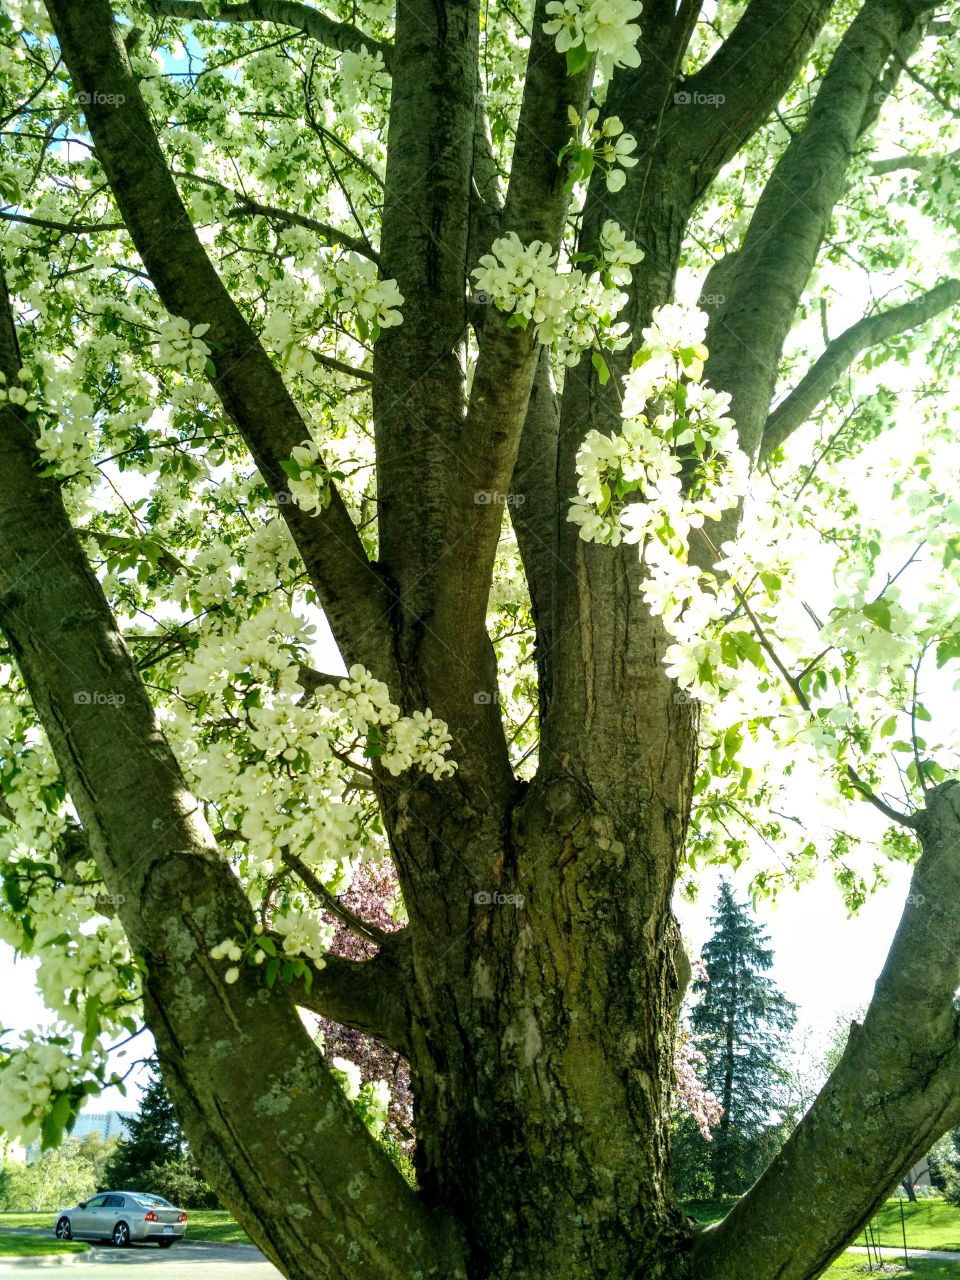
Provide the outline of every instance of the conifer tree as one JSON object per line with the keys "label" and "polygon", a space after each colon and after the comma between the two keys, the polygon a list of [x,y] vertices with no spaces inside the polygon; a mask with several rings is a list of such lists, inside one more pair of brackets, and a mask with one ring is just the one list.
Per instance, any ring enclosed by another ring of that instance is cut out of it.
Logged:
{"label": "conifer tree", "polygon": [[747,906],[738,902],[729,883],[722,882],[711,921],[714,931],[702,953],[708,977],[694,980],[693,993],[702,997],[690,1016],[696,1045],[707,1058],[705,1073],[707,1086],[719,1099],[724,1110],[712,1141],[711,1164],[714,1197],[741,1191],[753,1180],[764,1151],[764,1139],[776,1121],[777,1104],[782,1095],[783,1071],[778,1063],[795,1020],[795,1007],[766,975],[773,962],[773,952],[766,944],[769,938],[751,917]]}

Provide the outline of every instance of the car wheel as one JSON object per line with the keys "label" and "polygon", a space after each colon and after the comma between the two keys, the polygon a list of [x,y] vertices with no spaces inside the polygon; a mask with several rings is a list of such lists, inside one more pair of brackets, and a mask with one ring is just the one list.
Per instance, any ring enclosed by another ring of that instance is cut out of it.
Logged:
{"label": "car wheel", "polygon": [[175,1241],[171,1239],[169,1240],[162,1240],[158,1241],[158,1245],[160,1249],[168,1249],[172,1247]]}
{"label": "car wheel", "polygon": [[123,1221],[119,1221],[114,1227],[111,1238],[113,1243],[116,1247],[121,1248],[128,1246],[130,1241],[130,1233],[128,1224]]}
{"label": "car wheel", "polygon": [[59,1219],[56,1224],[55,1230],[56,1238],[68,1241],[72,1239],[72,1230],[69,1218],[64,1216]]}

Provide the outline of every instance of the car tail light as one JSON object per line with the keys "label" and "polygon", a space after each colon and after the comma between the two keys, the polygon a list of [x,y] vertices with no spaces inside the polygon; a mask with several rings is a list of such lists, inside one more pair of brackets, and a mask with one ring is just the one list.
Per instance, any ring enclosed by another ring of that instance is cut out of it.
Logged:
{"label": "car tail light", "polygon": [[178,1220],[179,1222],[184,1223],[187,1221],[187,1213],[180,1213]]}
{"label": "car tail light", "polygon": [[144,1220],[149,1222],[153,1222],[158,1221],[157,1215],[154,1211],[150,1211],[146,1213]]}

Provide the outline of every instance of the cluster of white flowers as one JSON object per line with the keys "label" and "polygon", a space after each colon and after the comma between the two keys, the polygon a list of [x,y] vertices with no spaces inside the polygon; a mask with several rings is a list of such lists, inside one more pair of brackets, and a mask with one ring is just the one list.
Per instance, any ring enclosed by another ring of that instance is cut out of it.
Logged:
{"label": "cluster of white flowers", "polygon": [[173,316],[158,325],[159,360],[166,366],[188,373],[199,374],[204,372],[212,349],[201,340],[210,328],[210,324],[198,324],[191,328],[186,318]]}
{"label": "cluster of white flowers", "polygon": [[[702,319],[680,307],[656,308],[651,326],[644,330],[645,343],[625,380],[622,410],[625,422],[621,433],[610,437],[595,430],[588,432],[578,455],[579,493],[567,516],[579,526],[582,539],[618,545],[621,541],[660,544],[646,555],[654,579],[667,572],[672,580],[671,592],[683,586],[681,610],[687,602],[687,588],[696,584],[697,574],[686,567],[689,530],[702,527],[706,518],[715,520],[745,492],[749,463],[737,446],[733,421],[726,415],[730,397],[699,383],[703,373]],[[661,408],[650,421],[644,412],[651,400]],[[689,473],[685,483],[681,477],[685,467]]]}
{"label": "cluster of white flowers", "polygon": [[575,178],[585,181],[598,163],[604,170],[607,190],[611,192],[621,191],[626,182],[625,170],[634,167],[639,161],[633,154],[637,146],[636,137],[624,131],[623,122],[616,116],[608,116],[598,125],[600,110],[595,107],[590,108],[582,119],[572,105],[568,109],[568,117],[574,130],[574,141],[565,148],[560,157],[571,151],[576,161]]}
{"label": "cluster of white flowers", "polygon": [[[292,908],[276,919],[275,925],[277,932],[283,935],[282,950],[289,955],[302,955],[312,959],[316,967],[323,967],[324,956],[331,946],[335,933],[334,926],[322,920],[316,913]],[[261,949],[255,958],[255,963],[264,963],[258,957],[264,954]]]}
{"label": "cluster of white flowers", "polygon": [[583,46],[588,53],[597,55],[603,69],[617,66],[635,67],[641,65],[637,46],[641,30],[635,23],[643,7],[637,0],[552,0],[545,8],[551,19],[544,24],[544,33],[555,36],[555,46],[558,52],[565,53]]}
{"label": "cluster of white flowers", "polygon": [[451,776],[456,771],[456,764],[447,758],[451,739],[445,722],[433,716],[429,707],[408,717],[401,716],[399,708],[390,701],[387,687],[358,664],[350,668],[349,677],[339,682],[339,689],[326,691],[328,707],[345,707],[354,726],[364,733],[375,727],[381,729],[379,761],[393,777],[414,767],[439,780]]}
{"label": "cluster of white flowers", "polygon": [[272,912],[271,927],[282,939],[282,950],[279,954],[274,940],[266,936],[263,926],[258,922],[251,937],[243,945],[233,937],[226,938],[212,948],[209,953],[212,959],[229,963],[224,975],[226,984],[236,984],[240,975],[240,965],[244,960],[257,967],[273,963],[278,970],[283,958],[307,957],[315,970],[324,967],[326,954],[332,944],[335,934],[335,927],[326,921],[314,910],[307,910],[289,903],[281,910]]}
{"label": "cluster of white flowers", "polygon": [[549,245],[536,240],[525,246],[514,231],[496,240],[473,273],[479,297],[487,297],[501,311],[512,314],[518,327],[534,324],[539,342],[556,345],[557,352],[567,365],[576,365],[583,351],[595,347],[619,350],[629,341],[625,324],[614,322],[628,298],[617,286],[630,283],[630,266],[642,260],[642,252],[614,221],[607,219],[601,233],[596,275],[576,269],[561,273],[557,269],[557,256]]}
{"label": "cluster of white flowers", "polygon": [[82,392],[71,393],[63,389],[65,394],[49,399],[42,375],[25,367],[19,371],[17,382],[8,386],[4,376],[0,374],[0,403],[8,402],[24,409],[28,414],[43,410],[39,423],[37,447],[41,457],[55,475],[62,479],[82,476],[92,480],[99,478],[92,454],[91,435],[93,424],[94,403],[90,396]]}
{"label": "cluster of white flowers", "polygon": [[[35,395],[24,386],[15,384],[8,386],[6,376],[0,372],[0,403],[7,401],[12,404],[22,407],[29,413],[37,409],[39,403]],[[32,380],[33,375],[29,369],[23,367],[18,374],[18,383],[26,383]]]}
{"label": "cluster of white flowers", "polygon": [[353,107],[361,103],[369,103],[382,93],[387,83],[386,74],[382,54],[378,51],[372,56],[364,46],[359,52],[344,50],[340,55],[340,83],[346,105]]}
{"label": "cluster of white flowers", "polygon": [[331,492],[328,471],[322,459],[320,447],[314,440],[307,440],[292,450],[291,465],[288,465],[288,491],[293,502],[307,513],[317,515],[329,504]]}
{"label": "cluster of white flowers", "polygon": [[337,259],[325,282],[337,299],[338,310],[353,317],[361,338],[365,341],[369,338],[375,340],[380,330],[402,323],[400,308],[404,300],[394,279],[379,279],[376,263],[355,253],[349,253]]}
{"label": "cluster of white flowers", "polygon": [[634,241],[630,240],[621,226],[615,220],[609,219],[604,222],[600,235],[601,260],[603,267],[614,283],[625,286],[630,284],[632,280],[631,268],[643,259],[643,252]]}
{"label": "cluster of white flowers", "polygon": [[472,271],[479,295],[488,295],[500,311],[514,314],[523,328],[531,321],[538,326],[549,320],[561,321],[566,308],[567,282],[559,276],[556,269],[557,255],[549,244],[536,240],[525,246],[515,231],[493,241],[490,253],[481,256],[478,267]]}
{"label": "cluster of white flowers", "polygon": [[[63,1096],[83,1076],[95,1070],[100,1063],[100,1053],[94,1049],[77,1055],[72,1051],[70,1036],[52,1035],[45,1040],[35,1033],[28,1031],[22,1035],[22,1044],[0,1058],[0,1132],[18,1135],[23,1143],[28,1144],[37,1140],[57,1098]],[[70,1115],[68,1108],[64,1120]]]}

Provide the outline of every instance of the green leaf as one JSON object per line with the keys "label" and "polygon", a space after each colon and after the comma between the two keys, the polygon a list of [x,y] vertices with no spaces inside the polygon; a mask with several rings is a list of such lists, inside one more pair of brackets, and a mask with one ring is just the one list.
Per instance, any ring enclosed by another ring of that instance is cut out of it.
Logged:
{"label": "green leaf", "polygon": [[70,1092],[64,1091],[56,1095],[50,1111],[44,1119],[41,1128],[41,1145],[44,1150],[58,1146],[65,1130],[71,1118],[73,1109]]}
{"label": "green leaf", "polygon": [[883,630],[889,633],[892,629],[892,623],[889,605],[884,600],[877,600],[864,605],[862,611],[865,617]]}
{"label": "green leaf", "polygon": [[266,987],[271,988],[275,985],[281,967],[281,962],[279,958],[275,956],[266,963],[265,970]]}
{"label": "green leaf", "polygon": [[591,57],[584,40],[580,43],[566,51],[566,69],[569,76],[575,75],[587,67]]}
{"label": "green leaf", "polygon": [[81,1045],[81,1052],[85,1054],[91,1049],[100,1029],[100,999],[94,995],[87,998],[85,1009],[85,1030]]}
{"label": "green leaf", "polygon": [[898,719],[897,715],[891,715],[884,721],[879,730],[879,737],[890,737],[896,730]]}
{"label": "green leaf", "polygon": [[591,355],[591,362],[598,376],[598,379],[601,385],[606,385],[610,378],[610,371],[602,354],[594,351]]}

